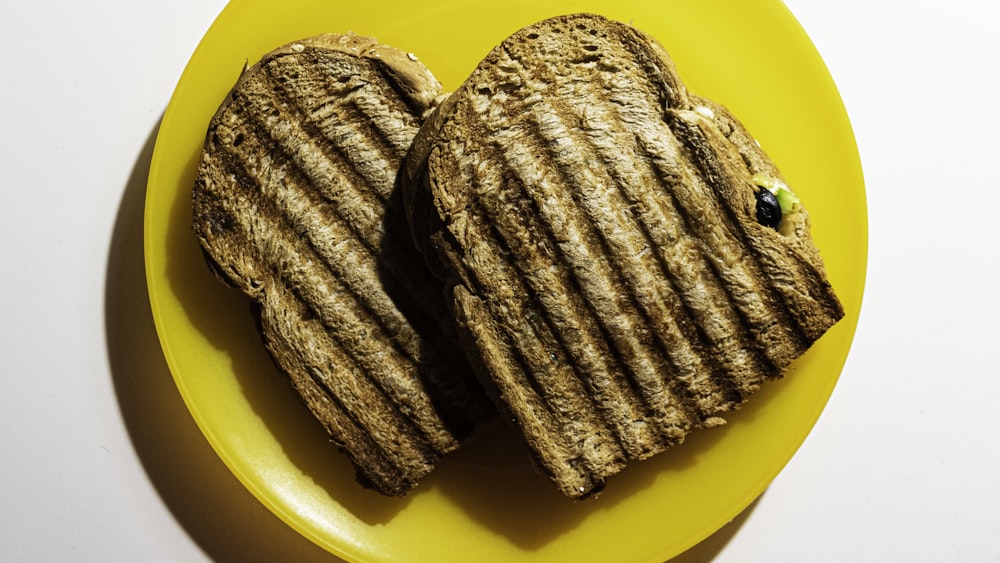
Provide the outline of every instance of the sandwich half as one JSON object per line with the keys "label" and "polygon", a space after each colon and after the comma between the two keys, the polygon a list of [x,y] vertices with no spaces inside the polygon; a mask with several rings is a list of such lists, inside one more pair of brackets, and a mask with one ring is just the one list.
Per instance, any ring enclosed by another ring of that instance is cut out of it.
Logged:
{"label": "sandwich half", "polygon": [[412,245],[396,184],[397,171],[425,115],[441,97],[441,85],[415,57],[366,37],[348,34],[315,36],[277,48],[243,73],[210,123],[193,191],[193,229],[215,275],[252,298],[266,347],[299,396],[356,467],[359,481],[385,495],[405,495],[442,455],[453,450],[495,410],[470,371],[464,355],[454,346],[454,324],[440,300],[439,281],[429,274]]}
{"label": "sandwich half", "polygon": [[630,26],[595,15],[575,14],[546,20],[517,31],[492,51],[452,95],[439,105],[422,128],[407,159],[404,196],[414,238],[434,272],[446,282],[446,299],[459,327],[459,336],[490,395],[524,436],[538,464],[563,494],[575,498],[594,495],[631,460],[647,458],[681,442],[694,430],[724,423],[723,415],[741,405],[766,381],[776,378],[844,315],[811,238],[808,212],[749,133],[724,107],[689,93],[664,49],[652,38]]}

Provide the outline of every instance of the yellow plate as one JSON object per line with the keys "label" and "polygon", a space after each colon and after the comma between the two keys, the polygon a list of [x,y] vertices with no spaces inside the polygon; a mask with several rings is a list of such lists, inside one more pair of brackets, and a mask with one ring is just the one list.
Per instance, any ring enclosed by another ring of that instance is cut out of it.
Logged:
{"label": "yellow plate", "polygon": [[[240,481],[273,512],[305,536],[331,552],[349,560],[420,561],[460,560],[573,561],[661,561],[680,553],[720,528],[756,498],[789,460],[814,425],[836,383],[850,347],[862,299],[867,259],[867,212],[862,173],[851,127],[836,89],[813,45],[786,8],[776,0],[640,0],[590,1],[512,0],[497,4],[463,0],[427,4],[388,0],[372,3],[323,0],[234,0],[225,8],[198,47],[183,74],[162,121],[151,166],[145,213],[145,256],[150,299],[164,354],[183,397],[208,441]],[[517,440],[502,430],[492,430],[446,461],[406,499],[386,499],[356,486],[348,461],[334,449],[273,367],[259,342],[244,297],[217,284],[205,266],[190,230],[190,189],[208,121],[244,66],[278,45],[317,33],[355,31],[418,54],[448,89],[456,87],[493,45],[520,27],[549,16],[587,10],[632,23],[658,38],[670,51],[692,91],[729,105],[773,156],[812,214],[815,238],[848,314],[779,382],[767,386],[728,426],[699,433],[679,448],[633,466],[612,480],[599,500],[577,503],[564,500],[533,470]]]}

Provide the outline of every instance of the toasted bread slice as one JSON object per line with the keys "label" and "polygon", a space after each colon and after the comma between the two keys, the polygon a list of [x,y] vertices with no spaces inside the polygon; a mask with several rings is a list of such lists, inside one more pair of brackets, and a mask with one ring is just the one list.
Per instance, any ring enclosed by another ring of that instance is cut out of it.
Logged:
{"label": "toasted bread slice", "polygon": [[655,40],[630,26],[594,15],[576,14],[546,20],[516,32],[490,53],[423,126],[407,159],[404,195],[414,237],[433,270],[445,279],[459,332],[486,387],[524,435],[541,468],[567,497],[593,495],[630,460],[646,458],[681,442],[694,429],[717,425],[766,381],[778,376],[844,314],[810,237],[808,213],[798,201],[777,226],[761,225],[755,213],[763,186],[784,186],[777,168],[734,117],[722,107],[688,93],[667,53]]}
{"label": "toasted bread slice", "polygon": [[442,94],[438,81],[416,58],[363,36],[323,34],[280,47],[244,72],[211,121],[193,192],[193,229],[213,269],[221,280],[247,294],[256,302],[264,342],[279,368],[288,375],[296,392],[356,466],[359,480],[385,495],[402,495],[494,411],[453,342],[454,324],[440,300],[440,283],[428,273],[412,245],[395,182],[398,168],[423,118]]}

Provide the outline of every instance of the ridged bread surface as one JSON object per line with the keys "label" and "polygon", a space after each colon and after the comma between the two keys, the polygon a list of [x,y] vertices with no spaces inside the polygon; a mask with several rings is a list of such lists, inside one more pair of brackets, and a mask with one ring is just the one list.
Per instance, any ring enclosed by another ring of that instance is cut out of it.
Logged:
{"label": "ridged bread surface", "polygon": [[776,377],[844,314],[810,238],[808,213],[800,210],[779,232],[755,221],[754,174],[781,178],[775,166],[726,108],[689,94],[661,45],[628,25],[581,13],[547,20],[518,31],[490,53],[458,90],[439,106],[420,131],[407,162],[406,200],[414,236],[434,270],[447,280],[461,335],[486,386],[524,435],[541,467],[568,497],[595,494],[631,460],[646,458],[680,442],[694,429],[723,423],[721,415],[739,406],[766,381]]}
{"label": "ridged bread surface", "polygon": [[304,402],[356,465],[360,481],[387,495],[402,495],[431,470],[440,456],[454,449],[493,410],[454,343],[453,323],[440,298],[440,282],[430,275],[412,245],[395,182],[399,166],[424,117],[442,93],[438,81],[415,57],[357,35],[324,35],[280,47],[245,72],[211,122],[193,194],[194,232],[218,277],[249,295],[256,302],[265,345]]}

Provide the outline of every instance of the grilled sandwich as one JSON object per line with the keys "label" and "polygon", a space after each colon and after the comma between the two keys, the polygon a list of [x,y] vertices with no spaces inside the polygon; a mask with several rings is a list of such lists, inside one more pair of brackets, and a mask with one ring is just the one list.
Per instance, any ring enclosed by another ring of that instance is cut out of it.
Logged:
{"label": "grilled sandwich", "polygon": [[442,455],[453,450],[495,410],[472,375],[464,356],[454,345],[453,323],[440,298],[439,282],[429,274],[412,245],[396,184],[398,168],[425,115],[441,97],[441,85],[414,56],[358,35],[322,35],[279,47],[243,73],[210,123],[193,191],[193,229],[212,269],[221,280],[252,298],[266,348],[300,397],[354,464],[360,482],[386,495],[403,495],[431,470]]}
{"label": "grilled sandwich", "polygon": [[662,45],[630,26],[594,15],[576,14],[546,20],[517,31],[492,51],[455,92],[439,105],[420,130],[406,162],[404,196],[414,238],[433,271],[445,281],[448,304],[459,326],[459,336],[487,390],[524,436],[538,464],[564,495],[577,498],[595,494],[631,460],[644,459],[682,442],[691,431],[724,423],[723,416],[745,402],[765,381],[775,379],[844,315],[811,238],[809,215],[772,162],[737,119],[722,106],[689,93]]}

